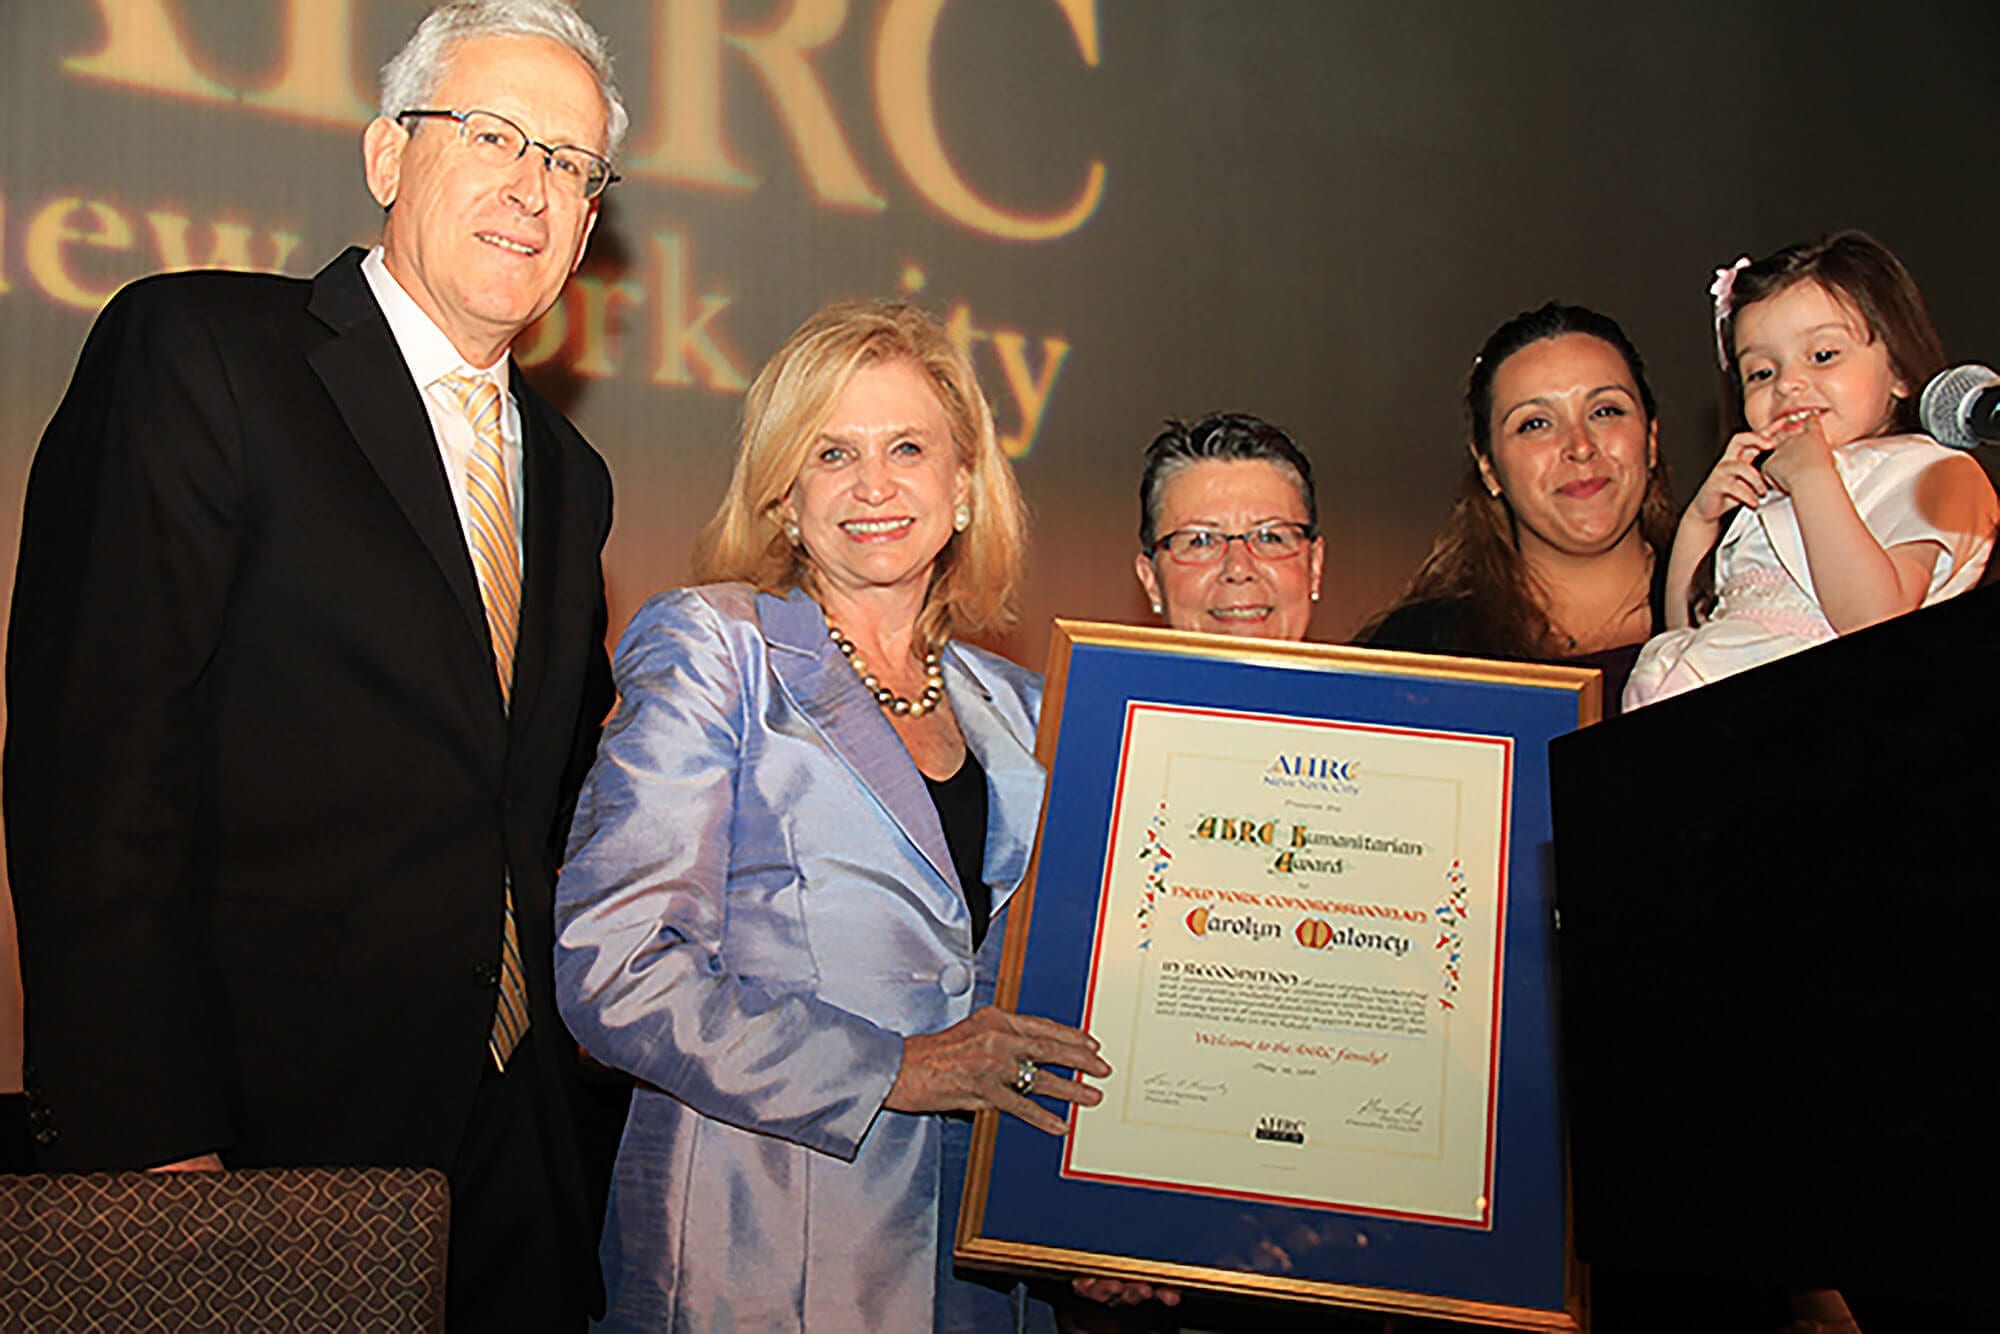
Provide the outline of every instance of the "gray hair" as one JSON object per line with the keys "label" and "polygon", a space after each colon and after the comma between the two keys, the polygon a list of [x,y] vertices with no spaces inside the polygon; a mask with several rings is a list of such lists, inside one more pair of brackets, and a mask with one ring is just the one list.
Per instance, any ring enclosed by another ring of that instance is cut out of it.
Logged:
{"label": "gray hair", "polygon": [[1311,462],[1283,429],[1246,413],[1214,413],[1190,425],[1171,417],[1146,451],[1140,483],[1141,516],[1140,541],[1142,553],[1150,558],[1155,550],[1160,507],[1165,489],[1174,476],[1199,461],[1265,461],[1287,472],[1300,493],[1311,535],[1318,536],[1316,493]]}
{"label": "gray hair", "polygon": [[484,36],[525,36],[552,39],[575,53],[593,74],[606,109],[606,154],[615,158],[629,126],[629,116],[612,78],[611,61],[603,38],[563,0],[455,0],[431,10],[404,46],[382,69],[380,115],[392,120],[406,110],[425,107],[444,73],[452,46],[461,41]]}

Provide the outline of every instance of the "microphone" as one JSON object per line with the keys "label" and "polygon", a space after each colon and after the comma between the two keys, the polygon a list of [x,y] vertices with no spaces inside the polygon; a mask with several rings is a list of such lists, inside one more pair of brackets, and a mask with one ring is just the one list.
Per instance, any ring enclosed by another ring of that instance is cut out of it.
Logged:
{"label": "microphone", "polygon": [[1969,364],[1942,371],[1924,388],[1918,412],[1925,430],[1942,444],[1965,450],[1975,449],[1980,443],[2000,445],[2000,374],[1983,365]]}

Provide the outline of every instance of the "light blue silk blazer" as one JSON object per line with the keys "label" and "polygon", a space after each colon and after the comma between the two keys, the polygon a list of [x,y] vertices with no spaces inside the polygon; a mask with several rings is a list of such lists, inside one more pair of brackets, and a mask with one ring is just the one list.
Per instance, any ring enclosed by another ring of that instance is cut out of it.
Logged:
{"label": "light blue silk blazer", "polygon": [[943,1030],[989,997],[1001,936],[999,912],[1026,871],[1045,781],[1033,754],[1040,676],[970,646],[952,643],[942,656],[946,693],[965,740],[988,774],[989,812],[984,868],[996,924],[975,960],[968,914],[933,802],[907,750],[830,639],[819,606],[800,592],[781,598],[735,584],[661,594],[634,616],[613,662],[621,702],[582,791],[557,896],[556,986],[564,1018],[589,1053],[651,1085],[636,1094],[617,1161],[603,1253],[611,1329],[698,1331],[742,1329],[919,1330],[933,1328],[939,1233],[941,1118],[883,1109],[900,1064],[902,1036]]}

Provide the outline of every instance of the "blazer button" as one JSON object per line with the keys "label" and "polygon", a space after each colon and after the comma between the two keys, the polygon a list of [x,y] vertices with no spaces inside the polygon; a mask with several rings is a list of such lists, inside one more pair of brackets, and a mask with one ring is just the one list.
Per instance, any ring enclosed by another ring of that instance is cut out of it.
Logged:
{"label": "blazer button", "polygon": [[944,965],[938,976],[938,984],[941,991],[948,996],[960,996],[970,990],[972,983],[972,970],[964,964],[955,961]]}
{"label": "blazer button", "polygon": [[33,1138],[37,1144],[46,1147],[55,1144],[60,1138],[59,1131],[51,1126],[44,1126],[34,1132]]}
{"label": "blazer button", "polygon": [[489,989],[497,987],[499,982],[499,967],[496,961],[483,961],[475,966],[473,972],[476,985],[481,988]]}

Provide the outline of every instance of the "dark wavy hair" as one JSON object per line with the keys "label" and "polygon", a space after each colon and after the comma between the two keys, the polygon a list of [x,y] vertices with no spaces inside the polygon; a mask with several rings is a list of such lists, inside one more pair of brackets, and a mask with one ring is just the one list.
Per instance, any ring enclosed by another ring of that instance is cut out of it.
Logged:
{"label": "dark wavy hair", "polygon": [[[1489,335],[1471,369],[1464,397],[1473,456],[1459,487],[1448,522],[1399,599],[1361,631],[1363,642],[1392,613],[1410,604],[1443,599],[1464,603],[1466,638],[1459,651],[1523,658],[1562,656],[1563,650],[1534,580],[1520,554],[1516,518],[1504,499],[1488,493],[1478,464],[1492,462],[1493,383],[1500,367],[1515,354],[1535,343],[1570,334],[1584,334],[1608,344],[1620,354],[1636,386],[1648,428],[1657,419],[1657,403],[1638,350],[1614,319],[1584,307],[1551,302],[1506,321]],[[1663,461],[1654,461],[1638,519],[1642,538],[1657,554],[1669,550],[1677,521]]]}
{"label": "dark wavy hair", "polygon": [[1893,370],[1909,391],[1896,405],[1894,423],[1899,432],[1920,431],[1918,394],[1945,365],[1943,345],[1912,276],[1892,252],[1864,231],[1844,230],[1788,246],[1739,270],[1735,276],[1731,311],[1721,320],[1718,332],[1722,365],[1722,400],[1730,409],[1723,433],[1724,441],[1747,427],[1735,336],[1737,316],[1751,305],[1777,295],[1804,281],[1815,281],[1840,303],[1851,307],[1864,322],[1870,341],[1883,341]]}
{"label": "dark wavy hair", "polygon": [[1247,413],[1213,413],[1190,425],[1171,418],[1147,448],[1139,486],[1141,551],[1150,558],[1155,548],[1160,497],[1168,480],[1192,463],[1208,460],[1271,462],[1290,472],[1301,493],[1308,519],[1309,536],[1318,536],[1318,514],[1311,462],[1283,429]]}

